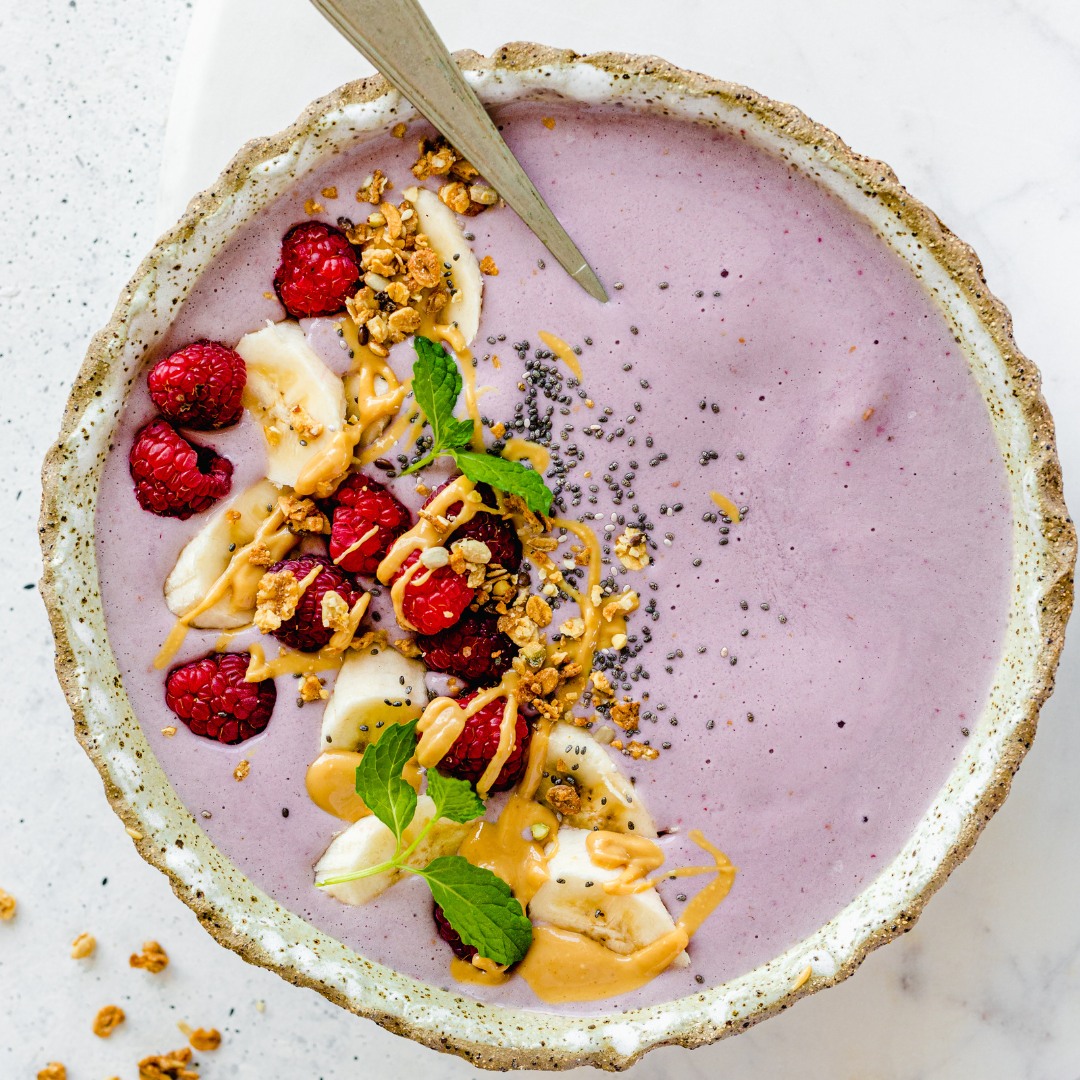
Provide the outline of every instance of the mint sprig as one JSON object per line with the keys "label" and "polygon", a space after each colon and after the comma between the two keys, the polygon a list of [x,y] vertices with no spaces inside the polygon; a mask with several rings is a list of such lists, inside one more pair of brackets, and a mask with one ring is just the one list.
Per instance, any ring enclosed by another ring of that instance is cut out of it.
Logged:
{"label": "mint sprig", "polygon": [[486,807],[468,782],[443,776],[432,768],[427,774],[427,793],[436,806],[431,819],[403,851],[404,836],[416,813],[417,793],[402,777],[404,767],[416,751],[415,721],[390,726],[376,743],[367,748],[356,771],[356,791],[373,814],[394,834],[396,845],[394,857],[381,864],[315,883],[320,887],[345,883],[396,869],[423,877],[451,926],[466,944],[474,946],[482,956],[504,966],[522,960],[532,941],[532,925],[507,883],[486,868],[474,866],[460,855],[440,856],[421,869],[406,864],[440,817],[463,823],[482,817]]}
{"label": "mint sprig", "polygon": [[431,451],[419,461],[402,471],[403,475],[419,470],[441,456],[452,456],[466,477],[476,483],[485,483],[523,499],[531,511],[549,515],[554,495],[537,472],[507,459],[464,449],[469,445],[473,432],[473,422],[457,419],[453,414],[463,386],[463,381],[456,362],[441,345],[421,336],[413,338],[417,357],[414,363],[412,384],[415,400],[429,421],[433,442]]}

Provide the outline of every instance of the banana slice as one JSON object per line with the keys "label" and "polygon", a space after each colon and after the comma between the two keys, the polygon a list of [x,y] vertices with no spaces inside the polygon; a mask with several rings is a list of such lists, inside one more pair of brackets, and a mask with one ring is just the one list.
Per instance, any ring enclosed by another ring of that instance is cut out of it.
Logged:
{"label": "banana slice", "polygon": [[657,834],[653,820],[631,783],[623,776],[607,751],[584,729],[565,723],[558,723],[553,730],[548,743],[546,770],[549,775],[541,784],[537,798],[544,800],[554,778],[568,777],[574,781],[581,806],[580,811],[563,815],[564,824],[581,829],[598,829],[619,832],[633,831],[648,838],[656,838]]}
{"label": "banana slice", "polygon": [[405,657],[393,647],[374,647],[349,655],[338,674],[332,694],[323,713],[321,736],[321,749],[360,750],[376,740],[388,724],[406,722],[420,716],[428,700],[424,665],[417,660]]}
{"label": "banana slice", "polygon": [[302,472],[313,459],[331,448],[345,426],[346,404],[343,381],[327,367],[310,346],[299,323],[286,320],[244,336],[235,347],[247,366],[247,380],[243,395],[243,404],[263,428],[268,448],[267,478],[275,484],[295,487]]}
{"label": "banana slice", "polygon": [[[182,616],[202,602],[229,565],[233,552],[251,542],[259,528],[277,504],[280,492],[274,484],[263,480],[216,508],[200,531],[183,549],[164,586],[166,604],[174,615]],[[254,612],[257,586],[266,567],[252,565],[236,574],[229,589],[219,601],[192,620],[192,625],[199,628],[226,629],[243,626],[251,622]],[[266,540],[275,561],[282,558],[298,541],[287,529],[281,529]]]}
{"label": "banana slice", "polygon": [[[396,847],[393,832],[375,817],[369,816],[361,819],[335,838],[315,867],[316,882],[375,866],[392,858]],[[407,861],[408,865],[421,868],[435,858],[456,853],[470,826],[443,818],[435,823],[426,837]],[[324,891],[346,905],[362,905],[377,897],[407,873],[396,869],[347,883],[326,887]],[[410,844],[431,819],[435,811],[435,804],[427,795],[418,797],[416,815],[402,836],[406,847]]]}
{"label": "banana slice", "polygon": [[[529,903],[530,918],[586,935],[617,953],[628,954],[651,943],[674,929],[675,924],[654,888],[623,896],[604,893],[603,884],[618,877],[621,871],[595,866],[585,844],[591,830],[563,827],[559,830],[556,841],[546,847],[550,855],[547,864],[548,878]],[[684,950],[674,962],[674,966],[685,967],[690,961]]]}
{"label": "banana slice", "polygon": [[454,213],[438,197],[436,193],[426,188],[412,187],[404,191],[404,196],[415,208],[418,218],[419,231],[426,235],[430,246],[438,255],[442,263],[451,268],[453,294],[450,303],[439,316],[443,321],[454,322],[463,337],[466,347],[475,338],[479,325],[483,288],[483,280],[476,257],[465,240]]}

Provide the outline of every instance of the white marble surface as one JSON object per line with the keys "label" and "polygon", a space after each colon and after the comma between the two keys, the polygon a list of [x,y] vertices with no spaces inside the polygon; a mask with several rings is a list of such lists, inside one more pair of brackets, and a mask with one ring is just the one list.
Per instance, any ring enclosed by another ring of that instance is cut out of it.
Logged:
{"label": "white marble surface", "polygon": [[[7,669],[0,779],[0,885],[20,900],[17,919],[0,925],[0,1075],[22,1080],[51,1059],[66,1062],[71,1080],[135,1076],[138,1057],[182,1045],[178,1019],[224,1031],[222,1049],[200,1056],[205,1079],[284,1080],[420,1073],[437,1080],[474,1075],[472,1067],[388,1035],[218,948],[172,895],[164,878],[139,860],[71,733],[71,720],[51,672],[51,637],[33,583],[41,570],[35,535],[41,459],[58,426],[64,398],[92,332],[105,323],[119,289],[154,238],[246,138],[285,126],[309,100],[368,70],[302,0],[209,0],[139,4],[117,0],[43,0],[33,5],[0,4],[0,360],[6,387],[0,398],[0,557],[6,570],[0,642]],[[1073,256],[1080,244],[1080,7],[1071,0],[919,0],[884,7],[857,0],[762,0],[738,7],[708,0],[667,2],[428,0],[426,7],[450,45],[488,51],[510,39],[651,53],[796,103],[859,150],[890,162],[905,183],[981,254],[991,286],[1013,311],[1019,344],[1043,369],[1072,504],[1080,506],[1079,370],[1071,314],[1079,284]],[[1007,805],[910,935],[871,956],[854,979],[733,1040],[692,1053],[672,1048],[656,1051],[632,1072],[637,1078],[798,1076],[804,1080],[1071,1080],[1080,1079],[1080,802],[1075,779],[1080,773],[1080,645],[1068,641],[1055,695]],[[161,940],[174,962],[157,978],[128,968],[125,957],[147,936]],[[89,1032],[97,1008],[121,1004],[129,1020],[107,1043]],[[99,952],[89,964],[68,959],[68,942],[83,929],[97,934]]]}

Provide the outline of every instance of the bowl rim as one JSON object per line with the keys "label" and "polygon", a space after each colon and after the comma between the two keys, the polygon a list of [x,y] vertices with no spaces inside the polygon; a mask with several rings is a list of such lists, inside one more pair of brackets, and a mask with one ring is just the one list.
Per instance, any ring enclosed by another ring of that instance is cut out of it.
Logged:
{"label": "bowl rim", "polygon": [[69,396],[59,437],[44,462],[40,538],[45,566],[41,589],[55,636],[57,674],[73,714],[76,736],[102,776],[107,796],[144,858],[169,876],[174,891],[219,943],[393,1032],[491,1069],[595,1067],[623,1070],[658,1045],[699,1046],[740,1032],[853,973],[869,952],[911,929],[928,900],[963,859],[1009,792],[1011,780],[1034,736],[1039,709],[1050,693],[1072,602],[1076,533],[1064,502],[1053,428],[1037,369],[1015,346],[1009,312],[988,290],[977,255],[903,188],[888,165],[852,152],[840,138],[796,109],[741,86],[677,68],[657,57],[608,52],[586,55],[522,42],[505,45],[488,58],[467,50],[454,56],[487,105],[530,99],[607,103],[719,125],[771,150],[845,198],[925,282],[955,328],[957,341],[981,387],[1006,464],[1013,503],[1014,577],[1018,594],[1009,617],[1014,640],[1002,659],[991,700],[952,772],[904,849],[855,900],[806,940],[743,976],[681,999],[629,1012],[577,1017],[479,1004],[365,960],[271,900],[216,850],[172,790],[133,717],[108,641],[95,571],[94,520],[100,471],[124,402],[157,338],[216,247],[274,191],[257,192],[260,180],[304,172],[346,138],[371,137],[416,113],[380,75],[353,82],[312,103],[291,126],[274,136],[247,142],[210,189],[194,196],[180,221],[160,237],[123,290],[109,324],[93,338]]}

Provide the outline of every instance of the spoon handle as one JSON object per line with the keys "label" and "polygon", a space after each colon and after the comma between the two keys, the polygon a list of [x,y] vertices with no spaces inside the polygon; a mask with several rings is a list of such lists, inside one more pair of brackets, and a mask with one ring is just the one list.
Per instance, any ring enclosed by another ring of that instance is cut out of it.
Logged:
{"label": "spoon handle", "polygon": [[518,163],[422,9],[418,0],[311,0],[320,13],[399,90],[440,133],[478,169],[574,279],[594,298],[605,303],[609,298],[596,275]]}

